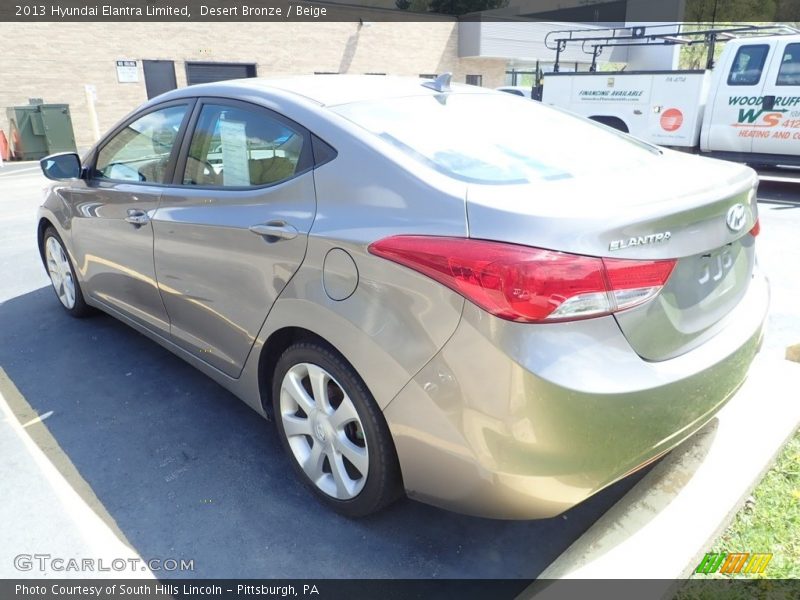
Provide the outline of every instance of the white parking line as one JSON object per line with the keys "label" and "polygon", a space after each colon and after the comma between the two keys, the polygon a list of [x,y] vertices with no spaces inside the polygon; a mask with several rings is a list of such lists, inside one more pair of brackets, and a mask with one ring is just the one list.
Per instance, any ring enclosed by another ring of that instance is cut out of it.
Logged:
{"label": "white parking line", "polygon": [[[81,537],[75,539],[68,557],[91,557],[111,564],[112,560],[120,558],[126,562],[126,570],[116,572],[117,576],[133,578],[154,578],[152,572],[145,568],[136,571],[128,559],[142,560],[109,513],[46,427],[41,421],[54,413],[48,412],[38,416],[1,367],[0,368],[0,423],[3,427],[4,447],[14,449],[15,464],[29,466],[29,470],[15,473],[17,485],[41,481],[51,499],[58,507],[52,514],[35,516],[22,512],[14,526],[19,538],[19,530],[28,527],[38,528],[39,532],[48,527],[72,530]],[[102,578],[102,571],[86,570],[72,573],[59,572],[60,577]],[[19,571],[12,571],[9,564],[1,564],[0,569],[3,576],[19,575]],[[56,514],[67,514],[68,523],[54,521]],[[0,555],[8,554],[7,547],[0,550]],[[31,573],[47,573],[34,569]]]}
{"label": "white parking line", "polygon": [[27,167],[19,169],[15,169],[8,171],[3,170],[5,169],[0,169],[0,178],[5,177],[9,177],[14,175],[21,174],[31,171],[35,171],[39,169],[38,165],[35,166]]}
{"label": "white parking line", "polygon": [[796,176],[788,176],[766,175],[759,175],[759,179],[763,181],[779,183],[787,183],[800,184],[800,177]]}
{"label": "white parking line", "polygon": [[49,417],[53,415],[53,411],[48,411],[43,414],[33,419],[32,419],[21,425],[22,428],[26,428],[30,426],[43,421]]}

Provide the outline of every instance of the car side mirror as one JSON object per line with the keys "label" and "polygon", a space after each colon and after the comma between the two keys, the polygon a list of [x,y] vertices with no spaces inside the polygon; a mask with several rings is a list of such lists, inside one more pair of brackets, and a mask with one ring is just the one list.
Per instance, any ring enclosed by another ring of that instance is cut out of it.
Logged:
{"label": "car side mirror", "polygon": [[55,180],[61,180],[78,179],[81,175],[81,164],[79,156],[75,153],[61,153],[48,156],[40,160],[40,165],[43,173],[48,179]]}

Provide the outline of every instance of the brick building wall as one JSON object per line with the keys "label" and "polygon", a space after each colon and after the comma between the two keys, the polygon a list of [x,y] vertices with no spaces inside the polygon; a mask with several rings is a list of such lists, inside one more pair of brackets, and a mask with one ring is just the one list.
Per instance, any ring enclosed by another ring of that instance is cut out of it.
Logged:
{"label": "brick building wall", "polygon": [[[30,97],[42,98],[47,103],[66,103],[70,105],[77,146],[82,150],[94,142],[84,85],[93,85],[96,90],[96,109],[101,135],[116,122],[147,99],[142,60],[174,60],[177,86],[186,86],[186,61],[256,63],[258,76],[280,76],[318,72],[373,73],[414,76],[452,71],[455,81],[466,82],[466,75],[481,75],[483,86],[494,87],[504,84],[505,61],[492,59],[459,59],[458,54],[458,26],[454,21],[423,23],[281,23],[14,23],[3,28],[3,50],[0,54],[0,128],[8,132],[5,107],[27,103]],[[140,81],[134,83],[117,82],[116,60],[137,60]]]}

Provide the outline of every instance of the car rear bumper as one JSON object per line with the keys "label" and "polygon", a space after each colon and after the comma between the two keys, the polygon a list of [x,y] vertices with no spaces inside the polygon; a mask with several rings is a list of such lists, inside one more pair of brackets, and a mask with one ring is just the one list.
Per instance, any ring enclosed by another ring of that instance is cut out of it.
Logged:
{"label": "car rear bumper", "polygon": [[459,328],[438,354],[411,380],[385,410],[401,464],[405,487],[411,497],[456,511],[495,518],[545,518],[559,514],[681,443],[706,424],[743,383],[749,366],[760,346],[769,299],[768,282],[757,272],[745,297],[727,317],[722,331],[701,346],[668,361],[646,362],[630,348],[613,317],[538,326],[512,323],[494,317],[467,302]]}

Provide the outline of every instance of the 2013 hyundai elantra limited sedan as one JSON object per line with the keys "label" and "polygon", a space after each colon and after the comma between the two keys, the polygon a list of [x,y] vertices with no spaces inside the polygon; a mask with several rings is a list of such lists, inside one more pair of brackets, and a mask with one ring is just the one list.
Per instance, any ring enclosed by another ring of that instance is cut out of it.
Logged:
{"label": "2013 hyundai elantra limited sedan", "polygon": [[755,173],[748,168],[666,150],[537,103],[478,87],[391,77],[326,76],[232,81],[181,88],[153,99],[120,122],[82,158],[68,153],[42,159],[43,170],[54,182],[39,213],[38,238],[42,258],[64,310],[78,318],[100,308],[176,353],[272,420],[296,473],[319,499],[341,513],[355,517],[377,511],[401,495],[465,513],[502,518],[536,518],[556,515],[667,452],[707,423],[740,386],[760,344],[768,300],[768,285],[755,267],[754,245],[758,229]]}

